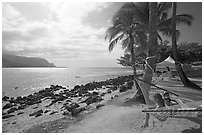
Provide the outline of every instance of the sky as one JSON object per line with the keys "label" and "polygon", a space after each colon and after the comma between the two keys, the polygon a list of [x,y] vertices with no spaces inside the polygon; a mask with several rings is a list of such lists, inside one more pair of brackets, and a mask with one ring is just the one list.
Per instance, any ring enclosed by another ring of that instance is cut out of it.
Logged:
{"label": "sky", "polygon": [[[121,45],[117,45],[112,52],[108,52],[108,42],[104,39],[106,30],[111,24],[111,20],[114,13],[124,4],[121,2],[78,2],[70,2],[52,2],[48,3],[44,2],[2,2],[2,53],[6,53],[24,56],[46,58],[49,62],[53,62],[56,66],[71,67],[114,67],[121,66],[117,64],[117,59],[124,54]],[[178,3],[178,14],[183,13],[190,13],[195,17],[191,27],[185,26],[178,26],[178,29],[182,32],[178,42],[188,41],[189,42],[197,42],[202,43],[202,7],[201,3],[183,3]]]}

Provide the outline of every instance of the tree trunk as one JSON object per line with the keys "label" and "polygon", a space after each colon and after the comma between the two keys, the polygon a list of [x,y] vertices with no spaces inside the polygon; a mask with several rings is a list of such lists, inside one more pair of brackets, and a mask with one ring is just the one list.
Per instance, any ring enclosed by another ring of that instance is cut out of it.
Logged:
{"label": "tree trunk", "polygon": [[177,3],[175,2],[173,2],[173,6],[172,19],[173,17],[172,22],[172,45],[174,60],[176,61],[175,64],[177,71],[181,80],[184,85],[184,86],[200,90],[202,90],[202,88],[197,85],[189,80],[186,75],[182,68],[181,64],[178,62],[177,53],[177,47],[176,32],[176,22],[174,18],[176,15]]}
{"label": "tree trunk", "polygon": [[[148,66],[146,63],[143,77],[143,81],[150,83],[151,83],[152,79],[153,73],[152,69],[155,70],[156,64],[156,56],[155,58],[156,48],[158,43],[157,42],[157,22],[158,20],[157,2],[151,2],[149,5],[149,18],[150,16],[149,21],[150,21],[149,26],[149,36],[148,49],[148,53],[147,55],[150,59],[147,60],[148,64],[150,65]],[[141,83],[141,87],[142,93],[145,99],[147,105],[149,105],[151,104],[151,100],[149,98],[149,94],[150,88],[151,86],[146,83],[142,82]],[[138,96],[139,92],[137,92],[135,96],[135,97]],[[149,67],[149,66],[151,66],[151,68]]]}
{"label": "tree trunk", "polygon": [[136,79],[138,78],[136,70],[135,61],[135,55],[133,44],[134,46],[134,41],[132,36],[131,34],[129,35],[130,37],[131,42],[130,40],[131,46],[131,61],[133,69],[134,79],[135,86],[138,91],[137,90],[138,95],[133,97],[133,101],[138,102],[145,104],[145,100],[141,90],[140,86],[137,81]]}

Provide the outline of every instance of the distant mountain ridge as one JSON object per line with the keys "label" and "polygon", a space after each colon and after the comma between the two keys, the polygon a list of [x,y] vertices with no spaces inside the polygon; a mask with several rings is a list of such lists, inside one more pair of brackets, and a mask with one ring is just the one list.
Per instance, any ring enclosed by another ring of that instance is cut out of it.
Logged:
{"label": "distant mountain ridge", "polygon": [[35,57],[27,57],[19,56],[8,54],[2,54],[2,67],[4,68],[19,67],[56,67],[53,63],[49,63],[46,59]]}

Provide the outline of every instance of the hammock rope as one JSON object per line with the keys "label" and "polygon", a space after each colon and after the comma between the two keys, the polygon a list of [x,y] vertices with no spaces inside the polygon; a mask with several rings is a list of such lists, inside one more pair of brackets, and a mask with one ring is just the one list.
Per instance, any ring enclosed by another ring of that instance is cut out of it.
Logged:
{"label": "hammock rope", "polygon": [[[161,90],[166,91],[176,96],[180,96],[179,95],[175,93],[160,87],[155,84],[147,82],[143,80],[138,78],[138,76],[136,76],[136,80],[138,80],[151,86],[153,86]],[[156,74],[150,65],[148,64],[147,60],[153,58],[157,56],[150,56],[152,57],[148,57],[145,59],[144,60],[147,65],[151,70],[153,74]]]}
{"label": "hammock rope", "polygon": [[165,121],[169,118],[184,117],[198,117],[201,113],[202,115],[202,109],[197,109],[193,108],[195,109],[189,108],[191,109],[167,109],[151,110],[142,110],[142,112],[144,112],[148,113],[152,115],[160,121]]}

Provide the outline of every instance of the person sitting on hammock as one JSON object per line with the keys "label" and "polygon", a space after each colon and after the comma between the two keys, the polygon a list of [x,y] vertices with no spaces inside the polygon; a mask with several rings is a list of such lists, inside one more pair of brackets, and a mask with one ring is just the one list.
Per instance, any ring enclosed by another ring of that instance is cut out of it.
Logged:
{"label": "person sitting on hammock", "polygon": [[163,98],[166,105],[169,106],[179,104],[178,101],[175,100],[170,98],[170,96],[169,92],[165,92],[163,95],[164,98]]}
{"label": "person sitting on hammock", "polygon": [[[160,108],[166,107],[164,99],[163,99],[161,94],[157,93],[155,94],[154,94],[153,98],[156,104],[156,106],[150,107],[147,109],[154,109],[158,110]],[[144,124],[140,127],[144,128],[149,126],[149,122],[150,114],[148,113],[146,113],[146,118]]]}

